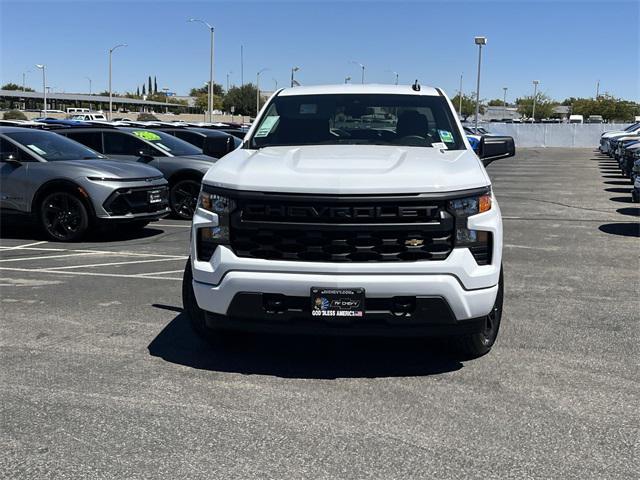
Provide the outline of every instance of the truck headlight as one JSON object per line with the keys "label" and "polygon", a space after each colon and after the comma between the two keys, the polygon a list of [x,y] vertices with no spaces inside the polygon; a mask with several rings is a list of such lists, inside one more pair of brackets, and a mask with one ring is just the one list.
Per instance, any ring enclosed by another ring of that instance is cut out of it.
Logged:
{"label": "truck headlight", "polygon": [[486,265],[491,263],[492,239],[491,233],[486,231],[472,230],[468,228],[468,217],[488,211],[492,208],[492,198],[490,193],[481,195],[451,200],[448,203],[448,209],[455,217],[455,247],[462,248],[469,248],[476,261],[480,265]]}
{"label": "truck headlight", "polygon": [[206,226],[198,228],[196,240],[197,246],[198,260],[209,261],[217,246],[223,244],[229,244],[230,240],[230,217],[236,205],[234,200],[224,196],[203,191],[201,190],[198,201],[198,208],[214,213],[218,216],[218,224],[214,226]]}

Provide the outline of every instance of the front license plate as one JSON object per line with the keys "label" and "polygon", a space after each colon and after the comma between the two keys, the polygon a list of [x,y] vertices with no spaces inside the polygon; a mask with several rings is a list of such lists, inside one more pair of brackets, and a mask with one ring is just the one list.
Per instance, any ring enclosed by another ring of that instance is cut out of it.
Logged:
{"label": "front license plate", "polygon": [[311,311],[313,316],[324,317],[364,317],[364,312],[365,290],[362,288],[339,289],[327,288],[319,288],[313,287],[311,290]]}
{"label": "front license plate", "polygon": [[153,191],[149,191],[148,194],[148,201],[150,204],[161,203],[162,201],[162,196],[161,191],[157,190]]}

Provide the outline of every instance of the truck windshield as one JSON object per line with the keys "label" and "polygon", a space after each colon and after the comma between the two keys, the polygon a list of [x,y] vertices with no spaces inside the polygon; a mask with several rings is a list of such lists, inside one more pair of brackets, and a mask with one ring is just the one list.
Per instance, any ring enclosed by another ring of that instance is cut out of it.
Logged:
{"label": "truck windshield", "polygon": [[6,136],[19,143],[31,151],[48,161],[85,160],[100,159],[105,157],[79,143],[52,132],[29,130],[30,131],[12,132],[6,133]]}
{"label": "truck windshield", "polygon": [[272,146],[324,145],[358,144],[363,145],[385,145],[461,149],[465,147],[448,104],[443,96],[434,96],[391,94],[327,94],[323,95],[304,95],[278,96],[271,102],[252,135],[249,148],[260,148]]}

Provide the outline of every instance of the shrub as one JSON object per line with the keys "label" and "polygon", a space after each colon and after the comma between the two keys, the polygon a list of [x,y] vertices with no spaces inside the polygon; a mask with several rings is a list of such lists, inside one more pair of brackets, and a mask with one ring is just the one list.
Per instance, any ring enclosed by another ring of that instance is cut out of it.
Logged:
{"label": "shrub", "polygon": [[137,117],[137,121],[158,121],[159,119],[154,115],[150,113],[144,112],[140,113]]}
{"label": "shrub", "polygon": [[28,120],[28,117],[22,112],[18,110],[14,109],[15,110],[10,110],[4,113],[3,119],[6,120]]}

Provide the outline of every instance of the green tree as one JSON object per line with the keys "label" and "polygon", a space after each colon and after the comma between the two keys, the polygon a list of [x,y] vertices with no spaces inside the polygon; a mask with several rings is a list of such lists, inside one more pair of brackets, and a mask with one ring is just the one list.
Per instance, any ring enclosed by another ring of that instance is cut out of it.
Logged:
{"label": "green tree", "polygon": [[[475,93],[472,93],[468,95],[462,94],[462,103],[461,116],[463,121],[466,121],[470,116],[475,115],[476,103]],[[459,112],[460,106],[460,94],[455,95],[451,100],[455,110]],[[480,103],[479,112],[482,114],[486,111],[481,99]]]}
{"label": "green tree", "polygon": [[500,99],[492,99],[486,104],[489,106],[504,106],[504,101]]}
{"label": "green tree", "polygon": [[[536,96],[535,119],[550,118],[554,115],[554,109],[558,104],[545,94],[540,92],[538,92]],[[533,96],[528,96],[516,99],[516,105],[520,114],[528,118],[532,118],[533,108]]]}
{"label": "green tree", "polygon": [[572,113],[582,115],[586,118],[590,115],[601,115],[605,120],[610,121],[616,120],[623,121],[632,121],[635,115],[640,115],[640,104],[630,101],[614,97],[608,94],[602,94],[597,99],[589,98],[574,98],[566,99],[563,103],[568,102],[572,109]]}
{"label": "green tree", "polygon": [[14,109],[15,110],[10,110],[4,113],[3,119],[6,120],[28,120],[27,116],[22,112]]}
{"label": "green tree", "polygon": [[224,98],[223,101],[223,107],[226,112],[231,112],[231,108],[235,107],[234,113],[241,115],[256,116],[256,102],[257,88],[251,83],[238,87],[232,87]]}
{"label": "green tree", "polygon": [[137,97],[140,97],[140,89],[141,88],[137,87],[136,94]]}
{"label": "green tree", "polygon": [[[208,95],[208,81],[204,86],[197,88],[191,88],[189,95],[195,97],[201,94]],[[214,82],[214,86],[213,93],[214,95],[222,97],[223,95],[223,90],[222,85],[218,84]]]}
{"label": "green tree", "polygon": [[[12,91],[22,90],[22,86],[19,85],[11,82],[1,85],[0,89],[5,90],[14,90]],[[29,92],[33,92],[35,90],[31,89],[33,88],[25,87],[25,91]]]}
{"label": "green tree", "polygon": [[146,87],[144,83],[142,86],[142,96],[145,96],[146,94]]}
{"label": "green tree", "polygon": [[149,94],[152,94],[153,92],[151,76],[149,74],[148,79],[148,90],[147,90]]}
{"label": "green tree", "polygon": [[154,76],[154,91],[153,89],[154,94],[157,94],[158,93],[157,84],[156,76]]}
{"label": "green tree", "polygon": [[[208,108],[208,96],[205,92],[205,94],[199,94],[195,96],[195,107],[205,112],[206,112]],[[221,96],[215,95],[213,97],[213,110],[221,110],[223,107],[223,101]]]}

